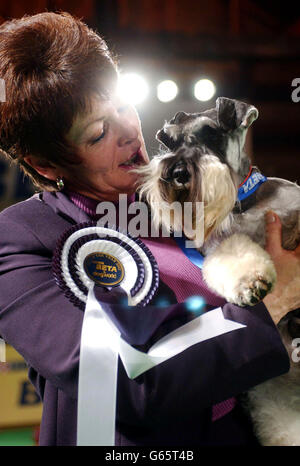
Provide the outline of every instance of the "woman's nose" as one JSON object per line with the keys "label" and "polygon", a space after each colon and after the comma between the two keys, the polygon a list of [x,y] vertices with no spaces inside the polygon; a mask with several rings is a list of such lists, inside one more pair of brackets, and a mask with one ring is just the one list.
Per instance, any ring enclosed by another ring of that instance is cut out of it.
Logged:
{"label": "woman's nose", "polygon": [[124,145],[129,144],[138,138],[139,132],[137,127],[130,121],[124,119],[124,120],[119,122],[119,127],[120,135],[118,141],[119,146],[123,146]]}

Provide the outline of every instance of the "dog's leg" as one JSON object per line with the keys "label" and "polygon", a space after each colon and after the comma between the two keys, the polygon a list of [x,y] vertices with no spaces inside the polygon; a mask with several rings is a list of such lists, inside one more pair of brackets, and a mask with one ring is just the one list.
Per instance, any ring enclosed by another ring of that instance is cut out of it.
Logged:
{"label": "dog's leg", "polygon": [[205,258],[203,269],[203,276],[209,287],[218,294],[223,297],[228,301],[241,306],[250,305],[254,305],[262,299],[266,294],[272,290],[276,280],[276,271],[273,263],[268,253],[256,243],[253,242],[247,235],[241,234],[234,234],[220,243],[220,245],[210,254]]}
{"label": "dog's leg", "polygon": [[262,445],[267,446],[300,446],[300,428],[299,405],[299,397],[298,380],[291,380],[290,375],[287,374],[268,381],[250,390],[248,393],[249,400],[247,404],[250,411],[253,422],[256,435]]}
{"label": "dog's leg", "polygon": [[256,434],[261,444],[267,446],[300,446],[300,417],[299,413],[300,405],[300,391],[299,382],[300,374],[299,359],[300,349],[298,346],[300,339],[300,309],[289,313],[278,323],[278,328],[285,346],[290,357],[290,368],[289,372],[280,376],[267,381],[251,389],[247,394],[247,400],[245,404],[246,411],[251,415],[254,425]]}

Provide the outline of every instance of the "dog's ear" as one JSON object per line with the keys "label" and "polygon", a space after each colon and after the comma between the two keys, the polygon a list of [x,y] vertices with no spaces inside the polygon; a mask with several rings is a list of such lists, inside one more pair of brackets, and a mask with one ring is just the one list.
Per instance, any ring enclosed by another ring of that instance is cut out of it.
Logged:
{"label": "dog's ear", "polygon": [[224,97],[219,97],[216,102],[217,116],[219,126],[226,131],[234,130],[239,128],[247,130],[251,124],[258,118],[258,110],[254,106],[237,100],[231,99]]}

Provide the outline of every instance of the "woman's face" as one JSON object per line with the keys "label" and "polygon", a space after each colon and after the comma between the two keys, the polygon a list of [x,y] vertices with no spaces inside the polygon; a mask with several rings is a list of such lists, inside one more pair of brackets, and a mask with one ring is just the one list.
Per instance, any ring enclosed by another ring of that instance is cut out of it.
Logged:
{"label": "woman's face", "polygon": [[66,138],[77,148],[77,151],[82,164],[74,166],[70,169],[61,171],[66,187],[70,190],[97,199],[116,201],[121,193],[130,195],[135,191],[138,175],[132,171],[140,165],[146,165],[149,161],[142,133],[140,121],[136,111],[131,105],[124,105],[120,101],[104,100],[97,98],[92,98],[92,111],[79,116],[75,120]]}

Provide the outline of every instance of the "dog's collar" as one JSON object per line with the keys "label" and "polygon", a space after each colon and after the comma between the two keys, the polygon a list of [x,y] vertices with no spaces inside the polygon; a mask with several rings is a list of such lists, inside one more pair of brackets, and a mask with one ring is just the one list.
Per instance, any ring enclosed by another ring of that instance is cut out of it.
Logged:
{"label": "dog's collar", "polygon": [[239,185],[238,192],[238,200],[241,201],[249,197],[257,190],[260,185],[266,181],[267,181],[267,178],[256,169],[255,169],[251,166],[248,174],[243,182]]}
{"label": "dog's collar", "polygon": [[248,172],[248,173],[243,181],[239,184],[238,188],[240,188],[248,179],[252,173],[253,169],[253,167],[251,164]]}
{"label": "dog's collar", "polygon": [[238,194],[237,201],[233,209],[233,213],[240,214],[246,211],[256,204],[256,192],[259,186],[267,180],[265,176],[261,174],[259,170],[255,167],[250,166],[249,172],[243,182],[239,185],[238,190]]}
{"label": "dog's collar", "polygon": [[181,237],[177,237],[173,236],[173,238],[182,251],[191,262],[199,268],[202,269],[203,265],[204,259],[203,255],[195,248],[186,248],[185,246],[185,242],[187,239],[184,235]]}

